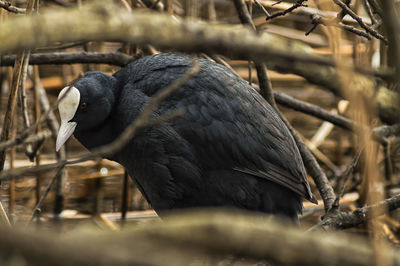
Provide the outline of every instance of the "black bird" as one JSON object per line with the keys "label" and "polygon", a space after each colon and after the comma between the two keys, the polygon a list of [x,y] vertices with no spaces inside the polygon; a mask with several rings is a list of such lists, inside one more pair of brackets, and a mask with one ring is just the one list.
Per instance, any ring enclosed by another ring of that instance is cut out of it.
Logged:
{"label": "black bird", "polygon": [[[176,109],[185,109],[185,114],[166,123],[141,130],[120,152],[109,158],[124,166],[144,196],[157,213],[172,209],[194,207],[227,206],[280,215],[296,220],[302,209],[302,197],[315,201],[310,189],[301,157],[291,134],[275,111],[247,82],[225,67],[205,59],[199,59],[200,72],[160,104],[154,113],[154,117],[164,114]],[[111,76],[100,72],[89,72],[77,81],[60,103],[59,107],[62,123],[57,141],[58,150],[72,134],[89,150],[109,143],[116,139],[128,125],[132,123],[152,96],[184,75],[192,65],[192,60],[189,56],[169,54],[160,54],[140,59],[128,65]],[[68,89],[64,88],[59,97]]]}

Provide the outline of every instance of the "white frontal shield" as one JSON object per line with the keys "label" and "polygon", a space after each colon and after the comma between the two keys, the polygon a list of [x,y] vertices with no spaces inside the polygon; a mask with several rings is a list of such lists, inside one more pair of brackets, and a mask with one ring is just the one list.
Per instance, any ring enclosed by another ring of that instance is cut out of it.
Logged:
{"label": "white frontal shield", "polygon": [[77,125],[77,122],[69,122],[74,116],[78,108],[80,100],[80,94],[79,90],[75,87],[65,87],[60,93],[58,97],[59,101],[60,101],[58,107],[61,119],[61,124],[57,138],[56,143],[56,151],[58,151],[62,146],[69,138],[73,133]]}

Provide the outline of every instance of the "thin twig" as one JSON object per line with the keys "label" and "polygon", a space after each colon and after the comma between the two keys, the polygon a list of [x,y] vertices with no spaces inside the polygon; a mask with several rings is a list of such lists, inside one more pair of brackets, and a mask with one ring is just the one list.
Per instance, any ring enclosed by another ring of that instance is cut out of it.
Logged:
{"label": "thin twig", "polygon": [[121,200],[121,220],[123,225],[126,219],[126,215],[129,207],[129,199],[128,201],[129,195],[129,177],[128,173],[126,169],[124,169],[123,182],[123,186]]}
{"label": "thin twig", "polygon": [[[19,90],[20,98],[20,103],[23,120],[24,126],[26,128],[30,127],[31,124],[28,112],[28,108],[26,90],[25,83],[27,75],[28,67],[28,61],[30,56],[30,52],[28,50],[24,58],[23,66],[20,78]],[[32,144],[28,143],[26,147],[26,149],[25,153],[31,161],[33,161],[35,156],[35,155]]]}
{"label": "thin twig", "polygon": [[359,149],[356,154],[353,158],[350,164],[345,171],[340,179],[341,180],[342,180],[338,191],[337,192],[336,198],[334,202],[333,203],[332,208],[339,208],[339,203],[340,199],[342,196],[347,182],[354,168],[357,164],[359,160],[362,150],[363,149]]}
{"label": "thin twig", "polygon": [[31,218],[28,223],[28,226],[34,219],[34,218],[38,216],[41,212],[41,207],[44,201],[51,189],[55,182],[61,174],[62,170],[65,167],[63,166],[59,166],[55,175],[50,182],[46,188],[39,201],[35,207],[34,211]]}
{"label": "thin twig", "polygon": [[285,10],[279,11],[274,13],[269,16],[266,17],[266,19],[267,21],[273,19],[277,17],[286,15],[287,14],[300,7],[304,6],[304,2],[308,0],[296,0],[296,2],[289,8]]}
{"label": "thin twig", "polygon": [[6,225],[11,226],[11,224],[9,219],[6,213],[2,203],[0,201],[0,218],[1,224],[5,224]]}
{"label": "thin twig", "polygon": [[330,20],[325,19],[321,16],[317,14],[315,14],[311,16],[312,21],[312,25],[311,29],[306,32],[305,35],[309,35],[312,31],[314,31],[316,27],[320,24],[327,26],[331,26],[335,27],[342,28],[347,31],[351,32],[355,34],[365,38],[371,41],[371,37],[369,33],[356,28],[353,26],[345,24],[341,22],[338,23],[336,19]]}
{"label": "thin twig", "polygon": [[371,27],[364,23],[363,19],[359,16],[351,9],[344,3],[340,0],[333,0],[333,2],[339,6],[348,14],[354,19],[357,21],[360,26],[373,36],[378,39],[382,40],[386,45],[388,42],[388,40],[378,32]]}
{"label": "thin twig", "polygon": [[372,11],[372,10],[371,6],[368,0],[364,0],[362,1],[365,8],[371,20],[372,25],[374,25],[378,24],[378,23]]}
{"label": "thin twig", "polygon": [[[257,76],[259,83],[260,89],[260,93],[275,109],[276,107],[271,82],[267,72],[267,68],[265,64],[255,61],[255,67],[257,71]],[[250,14],[244,1],[245,0],[233,0],[239,17],[242,24],[249,25],[256,32],[256,28],[253,22]]]}
{"label": "thin twig", "polygon": [[303,113],[316,117],[320,119],[331,123],[344,129],[348,130],[355,133],[357,129],[362,128],[362,130],[366,130],[371,131],[371,134],[374,140],[385,146],[387,142],[386,138],[390,136],[396,135],[400,133],[400,125],[384,126],[379,127],[372,130],[369,127],[360,125],[357,123],[345,117],[328,111],[316,105],[303,101],[296,99],[291,96],[281,92],[274,91],[274,96],[277,103],[284,106]]}
{"label": "thin twig", "polygon": [[266,17],[270,17],[271,16],[270,14],[266,9],[258,0],[254,0],[254,1],[259,8],[263,11],[266,16]]}
{"label": "thin twig", "polygon": [[34,143],[37,142],[42,141],[52,136],[52,132],[47,130],[31,135],[26,136],[19,136],[14,139],[8,140],[9,141],[0,142],[0,151],[4,151],[6,149],[16,146],[24,144]]}
{"label": "thin twig", "polygon": [[[21,83],[25,77],[23,74],[26,69],[27,65],[29,61],[29,50],[20,52],[16,58],[13,73],[13,79],[11,89],[9,94],[7,108],[5,113],[3,126],[0,138],[0,141],[8,140],[10,135],[10,131],[12,123],[12,119],[15,109],[17,94],[19,88]],[[31,14],[34,8],[34,0],[29,0],[27,5],[26,12],[27,16]],[[4,170],[5,156],[5,151],[0,151],[0,171]]]}

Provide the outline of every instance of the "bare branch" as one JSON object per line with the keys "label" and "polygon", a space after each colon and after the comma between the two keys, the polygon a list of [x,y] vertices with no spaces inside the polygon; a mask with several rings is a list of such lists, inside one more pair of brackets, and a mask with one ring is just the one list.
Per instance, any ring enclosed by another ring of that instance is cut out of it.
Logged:
{"label": "bare branch", "polygon": [[26,9],[24,8],[19,8],[15,6],[11,5],[11,3],[7,1],[0,1],[0,8],[2,8],[10,12],[20,14],[24,14],[26,13]]}
{"label": "bare branch", "polygon": [[279,11],[268,16],[266,18],[267,21],[273,19],[277,17],[286,15],[286,14],[290,13],[294,10],[300,7],[304,6],[304,2],[308,0],[296,0],[296,2],[289,8],[285,10]]}
{"label": "bare branch", "polygon": [[348,14],[354,19],[358,22],[359,25],[374,37],[383,41],[387,44],[388,42],[388,40],[383,36],[375,30],[369,26],[365,23],[364,23],[363,19],[359,16],[351,9],[344,3],[340,0],[333,0],[335,4],[336,3],[339,6]]}
{"label": "bare branch", "polygon": [[[110,53],[88,52],[78,52],[74,53],[60,52],[56,52],[54,53],[37,53],[31,54],[29,64],[34,65],[39,65],[52,64],[56,65],[63,64],[107,64],[114,65],[122,67],[135,60],[139,58],[121,53]],[[6,55],[1,57],[0,66],[11,66],[15,60],[15,55]]]}

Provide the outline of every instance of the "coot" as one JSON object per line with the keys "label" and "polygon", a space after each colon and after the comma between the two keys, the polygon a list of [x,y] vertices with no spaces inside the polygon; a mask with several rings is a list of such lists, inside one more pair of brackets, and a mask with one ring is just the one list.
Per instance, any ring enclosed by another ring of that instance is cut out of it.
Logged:
{"label": "coot", "polygon": [[[296,220],[302,209],[302,197],[314,202],[301,157],[291,134],[275,111],[247,82],[225,67],[205,59],[199,59],[200,72],[160,104],[152,117],[156,117],[176,109],[185,109],[185,115],[156,126],[144,129],[137,134],[122,150],[109,158],[124,166],[144,196],[158,214],[166,210],[182,208],[226,206],[280,215]],[[192,65],[192,58],[184,55],[166,54],[158,54],[140,59],[128,65],[111,76],[101,72],[88,72],[78,80],[58,105],[62,122],[57,141],[58,150],[72,134],[89,150],[109,143],[116,139],[128,125],[132,123],[152,96],[184,75]],[[68,89],[64,88],[60,96]]]}

